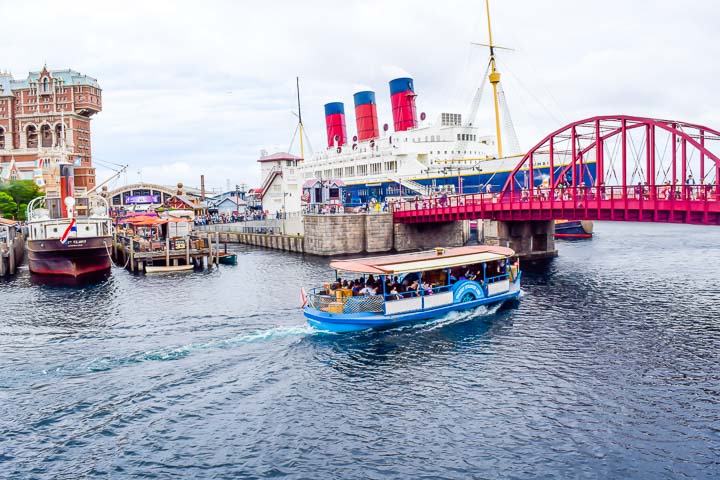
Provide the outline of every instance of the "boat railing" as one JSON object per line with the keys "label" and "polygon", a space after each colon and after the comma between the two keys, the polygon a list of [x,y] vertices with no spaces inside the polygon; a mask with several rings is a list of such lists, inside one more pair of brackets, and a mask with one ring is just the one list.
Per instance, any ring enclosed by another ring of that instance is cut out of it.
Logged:
{"label": "boat railing", "polygon": [[307,296],[307,305],[314,309],[330,313],[343,313],[347,314],[368,312],[373,313],[384,313],[384,301],[382,295],[373,295],[353,296],[344,290],[337,290],[331,293],[320,289],[314,289]]}

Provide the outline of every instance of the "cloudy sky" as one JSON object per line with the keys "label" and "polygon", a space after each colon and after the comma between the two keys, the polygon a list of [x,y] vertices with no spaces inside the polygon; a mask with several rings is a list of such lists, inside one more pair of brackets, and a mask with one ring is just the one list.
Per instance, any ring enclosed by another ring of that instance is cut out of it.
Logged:
{"label": "cloudy sky", "polygon": [[[257,162],[260,150],[288,150],[295,130],[295,77],[300,76],[304,123],[315,151],[325,144],[323,103],[344,100],[348,114],[348,135],[353,136],[352,93],[365,88],[376,90],[380,123],[391,122],[387,81],[405,73],[414,77],[418,108],[431,118],[443,111],[465,113],[486,66],[487,50],[470,43],[487,41],[484,3],[477,0],[412,1],[398,0],[215,1],[35,1],[31,3],[0,0],[0,67],[20,78],[46,64],[52,69],[71,68],[97,78],[103,90],[104,109],[93,121],[93,154],[97,160],[131,165],[126,180],[199,185],[199,175],[205,173],[209,187],[224,188],[227,183],[260,184]],[[599,114],[623,113],[685,120],[719,127],[720,34],[716,27],[720,3],[707,0],[606,0],[593,2],[565,0],[495,0],[491,2],[495,43],[516,49],[499,55],[499,68],[521,146],[527,150],[545,134],[567,122]],[[491,133],[491,110],[485,102],[478,120]]]}

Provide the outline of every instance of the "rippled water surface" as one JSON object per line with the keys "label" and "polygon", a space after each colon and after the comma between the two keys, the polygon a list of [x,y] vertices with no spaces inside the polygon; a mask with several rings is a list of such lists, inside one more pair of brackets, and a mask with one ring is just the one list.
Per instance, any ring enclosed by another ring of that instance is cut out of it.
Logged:
{"label": "rippled water surface", "polygon": [[74,288],[33,283],[25,268],[15,279],[0,282],[0,478],[250,478],[267,477],[316,478],[720,478],[720,230],[709,227],[603,224],[597,224],[594,240],[559,244],[560,256],[545,270],[525,272],[522,301],[499,310],[454,314],[430,323],[383,332],[337,335],[316,333],[307,327],[299,309],[300,287],[318,283],[329,273],[327,260],[239,246],[239,265],[208,273],[166,276],[134,276],[118,268],[100,284]]}

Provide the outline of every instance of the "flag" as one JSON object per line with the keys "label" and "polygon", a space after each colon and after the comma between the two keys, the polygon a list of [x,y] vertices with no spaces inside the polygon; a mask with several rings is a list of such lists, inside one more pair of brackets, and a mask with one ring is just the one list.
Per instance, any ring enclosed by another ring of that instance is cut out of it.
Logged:
{"label": "flag", "polygon": [[76,224],[76,220],[77,219],[73,218],[65,231],[62,236],[60,240],[63,245],[65,245],[66,244],[68,239],[71,232],[77,232]]}
{"label": "flag", "polygon": [[38,158],[36,161],[36,167],[42,169],[43,167],[43,163],[44,163],[42,158]]}
{"label": "flag", "polygon": [[302,286],[301,288],[301,299],[302,303],[301,308],[304,308],[306,305],[308,301],[308,298],[304,288]]}

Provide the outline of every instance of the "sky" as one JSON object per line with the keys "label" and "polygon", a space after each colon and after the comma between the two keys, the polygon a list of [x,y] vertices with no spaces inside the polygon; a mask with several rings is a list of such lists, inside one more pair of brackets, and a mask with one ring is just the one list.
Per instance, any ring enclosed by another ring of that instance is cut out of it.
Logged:
{"label": "sky", "polygon": [[[404,0],[208,1],[35,1],[31,3],[0,0],[0,67],[23,79],[30,70],[70,68],[98,79],[103,92],[103,109],[92,121],[92,141],[99,181],[111,173],[99,163],[129,164],[128,174],[116,182],[148,182],[197,186],[203,173],[209,188],[224,189],[229,185],[260,186],[260,150],[300,152],[297,138],[292,142],[297,123],[296,77],[300,78],[303,121],[314,151],[326,146],[323,105],[331,100],[345,102],[349,137],[355,134],[352,94],[365,88],[376,91],[380,124],[391,122],[388,80],[407,75],[414,77],[418,111],[432,119],[441,112],[466,113],[486,67],[489,51],[470,42],[487,43],[487,18],[482,0],[408,1]],[[520,146],[527,151],[545,135],[569,122],[601,114],[625,114],[675,119],[720,128],[720,61],[719,2],[692,0],[621,0],[585,1],[490,0],[494,43],[515,50],[498,52],[498,65]],[[483,133],[493,134],[492,112],[488,97],[481,106],[478,123]]]}

